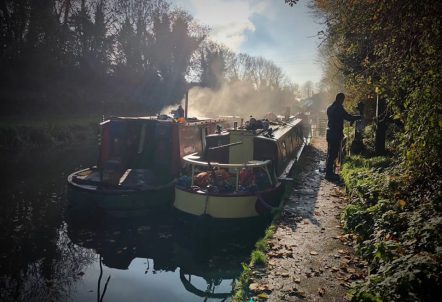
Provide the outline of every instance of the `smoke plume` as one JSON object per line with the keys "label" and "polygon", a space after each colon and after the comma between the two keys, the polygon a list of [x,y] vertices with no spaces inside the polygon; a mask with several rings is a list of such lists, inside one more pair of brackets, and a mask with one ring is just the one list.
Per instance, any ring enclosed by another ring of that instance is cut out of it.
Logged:
{"label": "smoke plume", "polygon": [[[195,87],[189,90],[189,94],[188,117],[209,117],[213,118],[221,116],[237,116],[247,118],[251,115],[257,118],[263,118],[267,113],[272,112],[276,114],[284,114],[287,106],[291,107],[291,104],[282,104],[277,94],[273,91],[269,90],[257,91],[250,83],[243,81],[237,81],[224,84],[216,91],[209,88]],[[182,103],[184,107],[185,100],[183,97]],[[168,107],[165,109],[171,111]]]}

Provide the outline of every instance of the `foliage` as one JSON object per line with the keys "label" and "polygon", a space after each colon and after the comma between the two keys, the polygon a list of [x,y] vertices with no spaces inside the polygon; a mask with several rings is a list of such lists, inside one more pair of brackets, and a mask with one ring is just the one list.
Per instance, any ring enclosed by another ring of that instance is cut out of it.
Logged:
{"label": "foliage", "polygon": [[331,88],[345,90],[355,102],[366,100],[373,103],[375,94],[382,100],[386,100],[388,108],[385,114],[379,116],[379,121],[390,122],[390,128],[387,132],[387,146],[396,156],[395,160],[383,158],[353,158],[345,164],[342,173],[347,189],[354,199],[343,213],[345,228],[357,234],[358,252],[370,265],[370,278],[353,289],[352,301],[435,301],[442,285],[441,245],[442,241],[441,197],[442,103],[442,91],[440,85],[442,78],[442,36],[441,25],[442,3],[429,0],[419,1],[408,0],[378,1],[364,0],[348,1],[314,0],[314,10],[323,19],[326,29],[321,33],[323,40],[321,52],[324,57],[326,76],[323,82]]}
{"label": "foliage", "polygon": [[267,262],[267,257],[263,251],[258,250],[254,250],[251,255],[251,260],[250,265],[254,266],[259,265],[265,265]]}
{"label": "foliage", "polygon": [[46,113],[85,113],[96,112],[115,115],[151,114],[159,112],[163,107],[180,103],[191,82],[198,82],[200,86],[218,89],[224,84],[237,81],[251,88],[251,95],[246,98],[253,100],[260,95],[270,102],[281,102],[284,107],[288,100],[292,101],[294,90],[291,83],[278,66],[267,60],[233,52],[226,47],[208,40],[209,29],[195,21],[189,13],[172,7],[167,0],[146,1],[138,0],[111,1],[107,0],[62,0],[20,1],[6,0],[0,2],[0,100],[2,107],[2,115],[23,114],[27,112]]}
{"label": "foliage", "polygon": [[358,284],[352,290],[352,301],[433,301],[436,293],[442,284],[440,273],[442,268],[441,261],[442,252],[441,181],[437,179],[433,179],[424,184],[420,183],[410,183],[410,177],[406,174],[407,170],[391,159],[383,157],[366,158],[360,157],[350,157],[343,167],[342,174],[348,191],[353,199],[352,203],[345,208],[342,217],[346,231],[351,231],[357,235],[357,251],[363,259],[367,260],[370,266],[370,275],[366,281]]}
{"label": "foliage", "polygon": [[3,150],[16,151],[36,147],[60,145],[76,142],[84,142],[85,139],[96,139],[96,134],[94,131],[97,126],[95,122],[92,126],[86,123],[82,125],[62,124],[27,125],[10,125],[0,127],[0,149]]}
{"label": "foliage", "polygon": [[299,0],[285,0],[285,3],[289,4],[291,6],[295,5],[298,1]]}
{"label": "foliage", "polygon": [[439,86],[442,79],[442,36],[441,25],[442,3],[429,0],[419,1],[408,0],[404,1],[373,1],[367,0],[344,2],[346,1],[315,0],[315,9],[326,25],[326,30],[320,33],[324,39],[322,53],[325,58],[327,68],[335,73],[326,73],[330,77],[337,77],[341,78],[348,93],[356,101],[372,98],[375,93],[376,87],[380,97],[386,100],[388,105],[387,115],[381,117],[402,126],[400,138],[403,157],[407,168],[416,178],[441,169],[442,131],[442,91]]}
{"label": "foliage", "polygon": [[247,294],[249,284],[251,275],[251,270],[250,266],[244,263],[242,263],[242,267],[243,271],[236,283],[235,286],[235,293],[232,300],[233,301],[239,302],[240,301],[244,301]]}

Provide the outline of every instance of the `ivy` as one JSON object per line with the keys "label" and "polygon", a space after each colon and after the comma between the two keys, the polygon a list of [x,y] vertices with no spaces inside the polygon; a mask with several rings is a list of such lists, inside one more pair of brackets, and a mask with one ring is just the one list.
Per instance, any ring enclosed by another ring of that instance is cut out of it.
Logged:
{"label": "ivy", "polygon": [[[366,280],[355,285],[351,292],[353,301],[434,301],[439,289],[442,285],[442,280],[440,275],[442,254],[442,200],[440,187],[441,182],[433,179],[433,189],[428,189],[428,183],[418,185],[411,183],[404,167],[400,166],[397,161],[391,159],[379,157],[370,158],[350,157],[343,167],[342,173],[349,193],[353,200],[344,210],[342,217],[345,230],[357,235],[357,254],[369,263],[370,274]],[[377,192],[377,198],[373,198],[373,192]]]}

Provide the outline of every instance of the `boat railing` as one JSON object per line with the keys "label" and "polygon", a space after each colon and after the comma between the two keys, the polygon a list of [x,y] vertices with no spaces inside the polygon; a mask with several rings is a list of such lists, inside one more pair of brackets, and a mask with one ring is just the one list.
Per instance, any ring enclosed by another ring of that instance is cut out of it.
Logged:
{"label": "boat railing", "polygon": [[270,185],[273,186],[274,182],[272,178],[269,169],[269,165],[273,162],[270,160],[252,160],[245,163],[225,163],[211,162],[200,159],[202,158],[197,153],[193,153],[183,157],[184,162],[191,165],[191,186],[194,186],[194,178],[196,170],[196,167],[204,167],[210,169],[218,168],[230,170],[233,170],[235,175],[235,191],[238,191],[240,186],[240,173],[242,169],[246,169],[261,168],[265,172],[268,179]]}

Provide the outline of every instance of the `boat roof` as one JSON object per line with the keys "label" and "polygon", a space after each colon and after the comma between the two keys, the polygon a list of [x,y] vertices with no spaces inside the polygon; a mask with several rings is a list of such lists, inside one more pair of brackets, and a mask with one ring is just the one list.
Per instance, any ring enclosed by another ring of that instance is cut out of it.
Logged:
{"label": "boat roof", "polygon": [[185,125],[193,125],[198,124],[215,123],[222,122],[225,120],[221,118],[217,119],[207,118],[203,117],[187,119],[186,122],[182,123],[177,122],[175,119],[171,118],[166,119],[162,119],[157,116],[138,116],[134,117],[130,116],[111,116],[106,120],[100,123],[100,125],[102,125],[111,121],[119,120],[126,121],[141,121],[150,122],[167,123],[171,123]]}
{"label": "boat roof", "polygon": [[285,135],[295,126],[301,123],[303,119],[295,118],[287,122],[282,123],[279,125],[272,125],[271,127],[273,130],[272,135],[271,137],[267,136],[265,136],[265,133],[260,133],[257,137],[261,139],[271,140],[275,141],[279,139]]}

